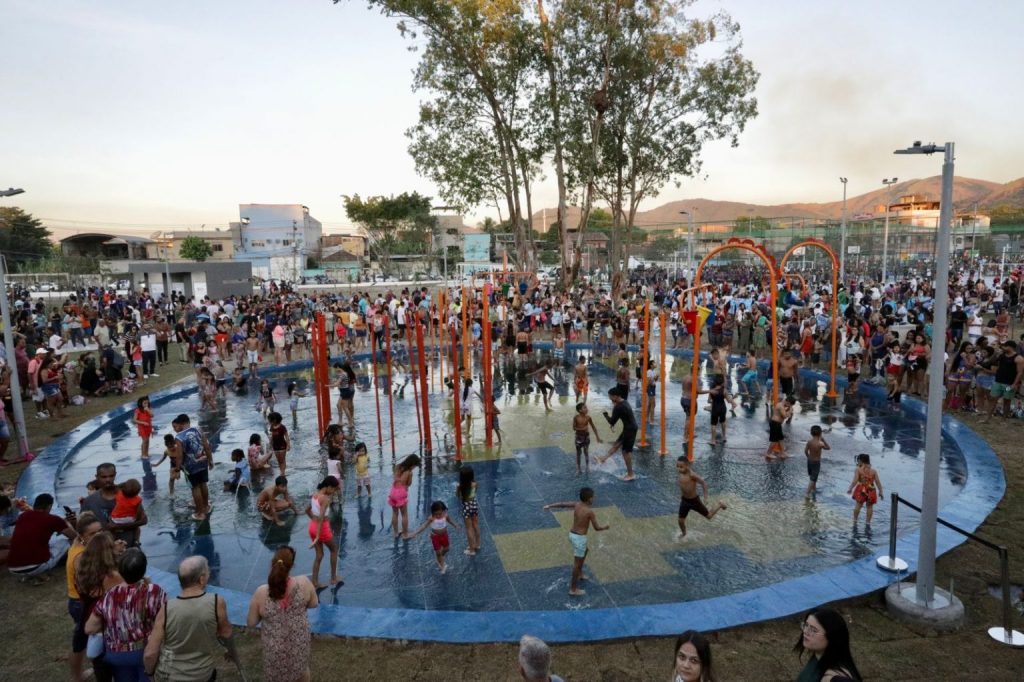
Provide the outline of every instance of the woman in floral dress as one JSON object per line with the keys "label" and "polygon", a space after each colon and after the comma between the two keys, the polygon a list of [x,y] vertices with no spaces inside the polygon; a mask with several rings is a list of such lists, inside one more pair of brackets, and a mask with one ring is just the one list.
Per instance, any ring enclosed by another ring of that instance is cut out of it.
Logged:
{"label": "woman in floral dress", "polygon": [[306,576],[291,577],[290,572],[294,564],[295,550],[289,546],[283,546],[273,554],[267,583],[257,589],[251,600],[247,619],[248,627],[252,628],[261,624],[261,637],[264,676],[273,670],[273,679],[283,682],[305,682],[311,679],[309,670],[311,638],[307,609],[318,607],[318,599],[315,588]]}

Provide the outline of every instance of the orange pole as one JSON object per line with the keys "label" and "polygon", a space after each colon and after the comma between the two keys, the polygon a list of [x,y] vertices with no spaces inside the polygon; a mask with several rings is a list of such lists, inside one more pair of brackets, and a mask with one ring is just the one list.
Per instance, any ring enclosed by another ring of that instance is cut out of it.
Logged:
{"label": "orange pole", "polygon": [[429,408],[429,402],[427,392],[425,356],[425,348],[423,330],[423,326],[417,318],[416,325],[416,338],[418,350],[421,387],[420,396],[422,403],[423,431],[423,440],[425,452],[429,458],[432,453],[432,444],[430,427]]}
{"label": "orange pole", "polygon": [[319,383],[320,382],[319,351],[318,325],[315,318],[310,328],[311,336],[311,345],[315,390],[318,431],[322,436],[326,429],[326,425],[323,420],[323,414],[322,405],[323,401]]}
{"label": "orange pole", "polygon": [[[809,246],[819,248],[828,255],[832,263],[831,326],[832,332],[831,336],[832,356],[830,366],[830,386],[826,395],[830,398],[837,398],[836,385],[837,357],[838,323],[840,312],[838,308],[838,282],[839,260],[833,249],[820,239],[809,239],[794,245],[787,250],[780,262],[779,269],[783,277],[796,276],[804,282],[803,277],[797,273],[785,274],[785,267],[789,259],[796,249]],[[806,290],[806,282],[804,286]]]}
{"label": "orange pole", "polygon": [[462,461],[461,430],[460,393],[460,384],[458,366],[457,347],[453,342],[450,346],[452,357],[452,365],[455,369],[452,373],[454,396],[454,414],[453,418],[456,448],[456,461]]}
{"label": "orange pole", "polygon": [[[432,316],[428,307],[427,343],[430,353],[429,359],[430,367],[430,390],[432,394],[436,389],[437,361],[434,354],[435,348],[434,340],[436,332],[436,325],[433,324]],[[436,310],[436,300],[434,303],[434,310]]]}
{"label": "orange pole", "polygon": [[644,447],[648,445],[646,437],[647,423],[647,407],[649,398],[647,394],[649,355],[650,321],[649,301],[644,301],[644,328],[642,341],[643,347],[641,350],[641,414],[641,422],[640,437],[638,443],[639,446]]}
{"label": "orange pole", "polygon": [[[705,265],[721,252],[733,248],[746,250],[758,256],[765,264],[769,270],[770,288],[769,294],[770,309],[773,387],[773,406],[778,400],[778,329],[775,305],[775,298],[777,283],[777,267],[773,259],[763,247],[748,239],[731,238],[724,244],[711,250],[701,261],[697,268],[694,279],[694,289],[701,288],[701,279]],[[700,359],[699,357],[701,330],[695,329],[694,340],[693,359],[691,373],[691,393],[690,412],[687,422],[688,426],[687,441],[687,457],[691,462],[694,458],[694,444]]]}
{"label": "orange pole", "polygon": [[389,420],[391,447],[393,459],[396,455],[395,431],[394,424],[393,397],[393,381],[392,362],[390,338],[390,333],[389,316],[384,316],[384,332],[386,336],[385,342],[386,346],[386,356],[388,380],[387,384],[388,388],[388,398]]}
{"label": "orange pole", "polygon": [[491,384],[492,380],[491,357],[491,326],[489,318],[489,290],[491,285],[487,284],[484,288],[482,304],[482,318],[483,322],[482,337],[483,346],[481,363],[483,376],[482,384],[485,419],[485,444],[488,449],[493,445],[492,423],[493,417],[493,410],[492,406],[493,396]]}
{"label": "orange pole", "polygon": [[660,323],[660,375],[659,379],[660,383],[660,431],[661,447],[659,453],[663,458],[667,453],[668,455],[666,433],[666,371],[665,367],[666,363],[666,345],[667,317],[664,305],[661,310],[659,319]]}
{"label": "orange pole", "polygon": [[380,402],[379,387],[379,379],[377,369],[377,349],[374,328],[372,324],[370,326],[371,350],[371,363],[374,376],[374,383],[377,416],[378,436],[378,441],[379,449],[383,448],[383,440]]}
{"label": "orange pole", "polygon": [[[417,419],[418,434],[422,444],[423,431],[420,408],[418,383],[421,379],[418,375],[419,364],[416,365],[417,372],[413,373],[413,361],[412,354],[413,348],[411,327],[407,323],[406,330],[406,339],[408,351],[409,371],[413,378],[412,382],[414,393],[414,402]],[[417,363],[420,363],[418,358]]]}
{"label": "orange pole", "polygon": [[439,290],[438,294],[439,316],[439,322],[437,331],[438,337],[438,343],[439,365],[442,390],[444,389],[444,384],[446,360],[446,355],[444,351],[444,343],[445,331],[447,324],[447,308],[445,302],[445,295],[443,290]]}
{"label": "orange pole", "polygon": [[331,423],[332,408],[330,398],[330,389],[329,370],[330,356],[326,333],[326,325],[324,317],[321,312],[318,324],[319,328],[321,365],[320,368],[320,389],[323,399],[322,404],[323,416],[325,427]]}

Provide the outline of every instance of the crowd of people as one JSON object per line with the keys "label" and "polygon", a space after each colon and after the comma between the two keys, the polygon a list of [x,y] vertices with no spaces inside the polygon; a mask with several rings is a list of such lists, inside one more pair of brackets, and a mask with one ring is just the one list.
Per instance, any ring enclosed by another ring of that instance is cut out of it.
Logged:
{"label": "crowd of people", "polygon": [[[612,363],[616,384],[609,392],[609,448],[597,461],[622,454],[626,482],[636,479],[632,458],[639,422],[627,398],[643,386],[653,408],[659,375],[653,362],[645,366],[627,348],[664,335],[674,349],[689,347],[694,332],[684,312],[699,305],[709,310],[705,328],[707,388],[713,446],[725,440],[728,405],[766,395],[763,365],[774,345],[779,355],[779,401],[770,404],[766,459],[785,458],[800,367],[825,368],[832,362],[832,317],[839,317],[836,364],[845,369],[848,392],[864,381],[884,385],[890,401],[926,393],[932,346],[941,343],[945,353],[946,407],[1008,417],[1023,415],[1024,335],[1014,340],[1010,331],[1018,305],[1020,274],[990,282],[966,270],[951,276],[948,336],[936,341],[933,284],[915,276],[884,283],[863,277],[832,290],[824,273],[808,273],[804,287],[788,283],[773,292],[757,267],[733,266],[706,270],[707,287],[690,296],[688,280],[659,271],[634,271],[621,292],[583,282],[565,291],[534,278],[497,280],[484,289],[454,287],[447,291],[447,307],[430,288],[340,294],[296,291],[274,285],[259,295],[214,300],[85,289],[55,307],[24,292],[11,298],[16,356],[0,370],[0,464],[8,464],[12,400],[33,404],[36,419],[62,419],[88,396],[135,393],[170,362],[187,363],[195,371],[201,410],[214,408],[227,390],[253,386],[267,424],[268,444],[256,433],[248,448],[232,451],[228,487],[248,486],[258,473],[277,472],[258,493],[257,510],[271,524],[299,510],[288,489],[286,470],[291,443],[272,386],[260,375],[263,368],[309,358],[312,323],[321,314],[334,363],[338,418],[323,437],[324,477],[305,506],[315,563],[311,578],[291,575],[296,550],[286,545],[275,550],[266,583],[253,594],[246,625],[260,628],[265,666],[284,680],[309,678],[309,627],[305,611],[318,605],[320,560],[329,558],[331,584],[340,585],[337,544],[327,517],[345,481],[344,466],[353,463],[358,494],[372,495],[365,445],[358,440],[353,397],[358,382],[356,354],[389,350],[397,368],[415,378],[410,329],[419,323],[479,352],[487,324],[497,356],[513,369],[517,382],[549,401],[556,364],[560,373],[569,343],[590,343],[591,355],[571,363],[577,472],[590,467],[590,435],[603,442],[590,413],[588,366],[598,361]],[[173,599],[145,578],[147,562],[138,542],[148,519],[134,478],[117,483],[115,465],[101,463],[78,512],[65,507],[66,517],[52,515],[53,496],[40,493],[33,502],[0,495],[0,556],[19,579],[39,582],[66,560],[69,613],[74,623],[72,679],[82,679],[87,652],[98,679],[211,680],[222,649],[239,665],[223,600],[205,589],[211,572],[202,557],[188,557],[178,568],[181,595]],[[806,615],[796,651],[810,656],[799,680],[859,680],[843,616],[823,608]],[[182,473],[192,492],[193,518],[200,523],[210,514],[209,477],[215,454],[201,430],[183,413],[165,438],[163,458],[171,460],[171,485]],[[428,529],[440,573],[446,573],[450,529],[459,527],[443,500],[433,501],[424,524],[410,532],[407,494],[420,460],[415,453],[396,463],[388,498],[395,538],[412,538]],[[592,487],[582,487],[578,499],[544,507],[573,509],[571,595],[581,595],[588,530],[602,531]],[[709,520],[728,506],[708,500],[708,486],[684,455],[677,461],[680,535],[685,537],[687,515],[693,510]],[[688,630],[675,645],[674,680],[713,680],[710,646],[702,634]],[[501,443],[500,410],[467,376],[459,384],[464,439],[474,439],[473,415],[486,417]],[[457,499],[470,557],[481,548],[473,468],[460,468]],[[882,490],[881,476],[864,453],[850,486],[855,521],[864,505],[868,524]],[[550,680],[550,651],[537,639],[524,636],[517,665],[525,680]],[[810,497],[815,494],[822,454],[830,446],[817,425],[805,441]],[[153,428],[148,397],[142,396],[133,415],[147,460]],[[535,340],[550,343],[550,360],[536,364]],[[689,377],[684,372],[681,409],[691,412]],[[287,400],[293,415],[303,394],[289,384]],[[11,396],[11,369],[17,372],[22,395]]]}

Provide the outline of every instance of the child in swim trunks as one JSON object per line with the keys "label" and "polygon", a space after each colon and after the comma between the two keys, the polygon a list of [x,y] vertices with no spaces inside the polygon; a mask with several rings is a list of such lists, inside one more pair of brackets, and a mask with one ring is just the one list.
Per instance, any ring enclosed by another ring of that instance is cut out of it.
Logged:
{"label": "child in swim trunks", "polygon": [[405,539],[411,539],[415,537],[429,526],[431,530],[430,537],[441,575],[448,571],[445,558],[450,549],[450,540],[448,530],[449,525],[457,527],[449,515],[446,505],[441,501],[434,501],[431,505],[431,515],[414,533],[405,535]]}
{"label": "child in swim trunks", "polygon": [[[136,523],[142,500],[140,496],[141,484],[137,479],[132,478],[127,480],[118,486],[118,490],[116,494],[114,509],[110,512],[110,522],[116,525],[124,525]],[[133,544],[138,544],[141,529],[137,526],[134,530],[134,539]]]}
{"label": "child in swim trunks", "polygon": [[[679,538],[686,537],[686,519],[690,511],[695,511],[710,521],[719,511],[727,509],[727,505],[720,501],[710,512],[706,506],[708,491],[706,482],[690,468],[688,458],[684,455],[677,459],[678,484],[681,492],[681,500],[678,515],[678,524],[680,531]],[[698,486],[703,487],[703,502],[698,492]]]}
{"label": "child in swim trunks", "polygon": [[575,441],[577,474],[581,474],[581,454],[588,472],[589,470],[589,460],[590,430],[592,429],[598,443],[602,443],[593,420],[589,415],[587,406],[583,401],[576,404],[576,414],[573,419],[573,427],[575,435]]}
{"label": "child in swim trunks", "polygon": [[811,439],[805,444],[805,454],[807,458],[807,467],[808,475],[810,480],[806,491],[805,498],[809,498],[816,493],[816,485],[820,471],[822,454],[824,450],[829,450],[831,446],[823,439],[823,431],[820,426],[816,425],[811,427]]}
{"label": "child in swim trunks", "polygon": [[582,569],[588,552],[587,541],[588,530],[592,526],[595,531],[607,530],[610,526],[606,525],[602,526],[598,523],[593,506],[594,492],[592,488],[585,487],[580,490],[578,502],[562,502],[545,505],[544,510],[573,508],[573,523],[569,536],[574,558],[569,594],[573,596],[585,596],[585,591],[579,588],[579,582],[583,580]]}

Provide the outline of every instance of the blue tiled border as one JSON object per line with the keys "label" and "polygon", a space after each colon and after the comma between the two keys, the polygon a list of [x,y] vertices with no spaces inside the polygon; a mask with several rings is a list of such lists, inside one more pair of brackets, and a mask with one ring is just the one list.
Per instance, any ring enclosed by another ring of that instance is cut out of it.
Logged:
{"label": "blue tiled border", "polygon": [[[526,631],[549,642],[575,642],[672,635],[689,628],[718,630],[803,612],[821,604],[867,594],[888,587],[894,576],[877,568],[874,556],[746,592],[696,601],[576,611],[503,611],[475,612],[372,608],[324,605],[309,613],[313,632],[346,636],[459,643],[514,642]],[[943,433],[957,443],[965,459],[969,476],[962,491],[939,511],[942,517],[970,531],[977,529],[1003,497],[1006,487],[1004,472],[998,457],[985,440],[957,419],[943,415]],[[18,494],[30,497],[43,492],[53,493],[59,470],[75,448],[95,438],[110,419],[123,416],[133,409],[128,404],[86,422],[48,446],[24,471],[18,483]],[[244,624],[251,595],[238,591],[211,587],[225,598],[232,623]],[[897,554],[909,562],[911,574],[915,571],[919,535],[916,531],[897,538]],[[966,542],[963,537],[939,525],[936,551],[941,555]],[[195,390],[194,386],[178,385],[149,396],[156,406]],[[176,576],[163,570],[150,569],[151,577],[173,595],[179,591]],[[923,416],[927,410],[923,401],[904,398],[903,409]],[[270,369],[275,373],[308,369],[312,363],[305,361]],[[828,381],[827,373],[802,369],[801,374],[813,380]],[[691,351],[668,350],[675,357],[692,357]],[[871,394],[882,389],[862,384],[860,391]],[[570,348],[590,348],[584,344],[569,344]],[[538,343],[540,349],[550,344]]]}

